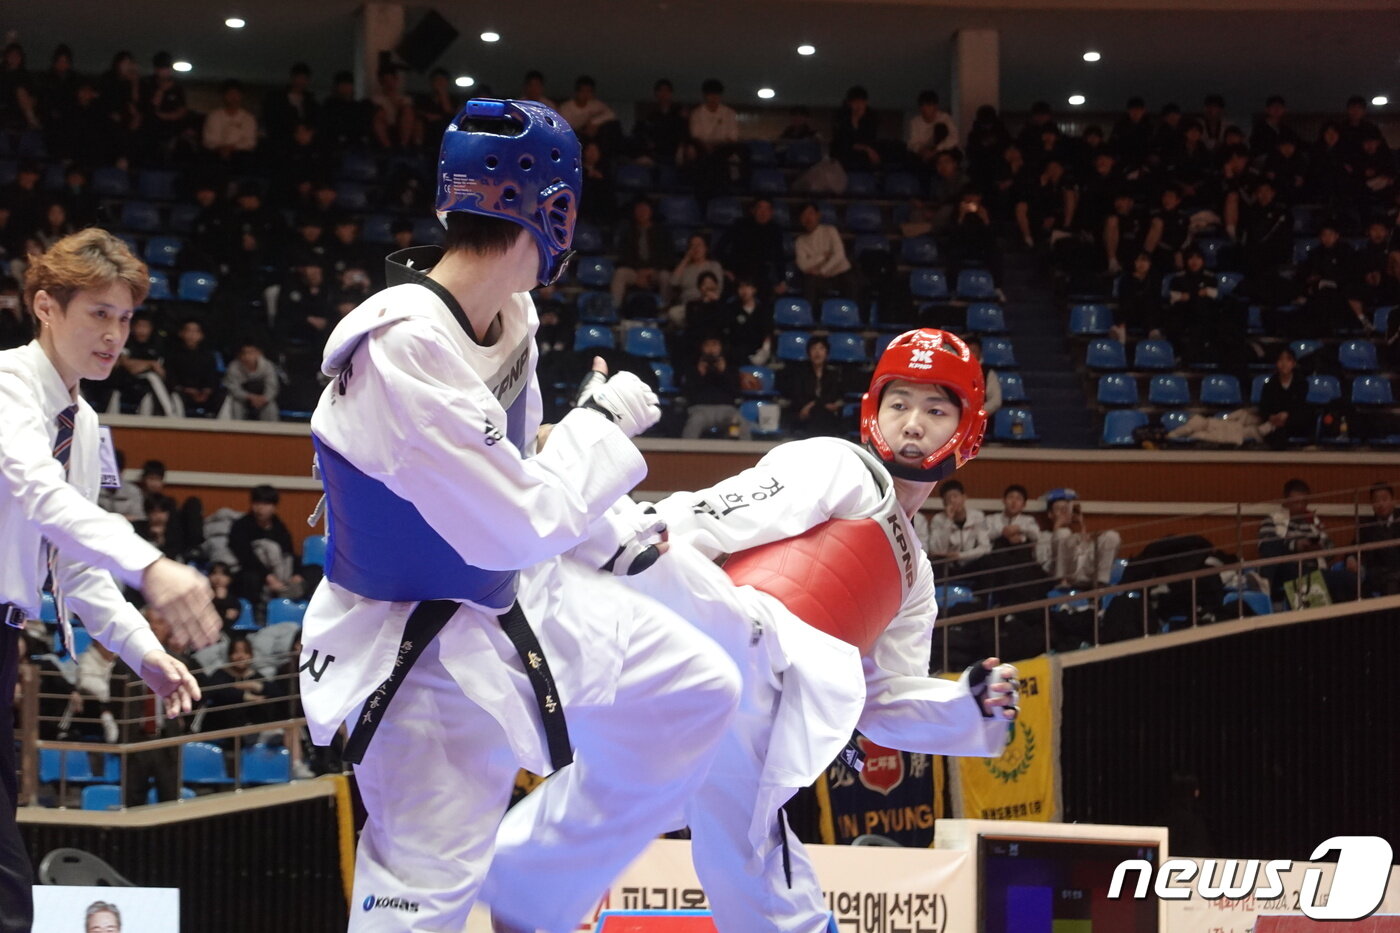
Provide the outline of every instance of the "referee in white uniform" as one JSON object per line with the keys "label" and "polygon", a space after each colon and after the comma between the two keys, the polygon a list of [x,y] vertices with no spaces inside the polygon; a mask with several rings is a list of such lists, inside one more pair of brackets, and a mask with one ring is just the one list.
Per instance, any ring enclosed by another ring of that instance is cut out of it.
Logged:
{"label": "referee in white uniform", "polygon": [[24,298],[40,324],[40,337],[28,345],[0,353],[0,624],[0,822],[0,933],[28,933],[32,923],[32,871],[16,825],[17,787],[12,705],[24,620],[38,617],[43,586],[50,578],[66,640],[68,615],[76,615],[95,639],[114,651],[164,699],[170,716],[190,711],[200,688],[182,663],[166,653],[141,614],[123,598],[113,576],[136,588],[171,620],[173,649],[198,648],[215,640],[221,628],[207,580],[196,571],[165,558],[122,518],[95,505],[100,478],[97,414],[77,393],[80,379],[107,379],[127,338],[134,306],[146,298],[148,269],[117,238],[95,227],[64,238],[32,261],[25,278]]}

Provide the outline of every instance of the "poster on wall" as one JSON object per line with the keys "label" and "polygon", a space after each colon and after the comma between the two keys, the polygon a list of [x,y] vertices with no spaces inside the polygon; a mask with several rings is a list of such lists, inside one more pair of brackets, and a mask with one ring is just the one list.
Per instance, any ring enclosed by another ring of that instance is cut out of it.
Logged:
{"label": "poster on wall", "polygon": [[32,933],[121,933],[126,930],[144,933],[178,933],[180,908],[179,890],[174,888],[152,888],[97,886],[38,885],[34,887],[35,917]]}

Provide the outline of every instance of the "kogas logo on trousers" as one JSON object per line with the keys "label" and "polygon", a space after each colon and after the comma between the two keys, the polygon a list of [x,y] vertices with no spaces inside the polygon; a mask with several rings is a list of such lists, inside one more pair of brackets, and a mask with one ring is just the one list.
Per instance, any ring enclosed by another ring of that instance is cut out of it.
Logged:
{"label": "kogas logo on trousers", "polygon": [[419,910],[420,904],[400,897],[380,897],[370,894],[362,902],[362,910],[366,912],[376,909],[392,909],[416,914]]}
{"label": "kogas logo on trousers", "polygon": [[[1304,915],[1313,920],[1352,921],[1370,916],[1382,903],[1391,871],[1392,849],[1385,839],[1374,836],[1336,836],[1322,842],[1309,858],[1314,861],[1336,851],[1338,855],[1330,891],[1319,904],[1318,890],[1323,871],[1312,867],[1305,871],[1298,905]],[[1267,901],[1284,895],[1282,873],[1292,869],[1292,860],[1273,860],[1263,864],[1264,884],[1258,885],[1261,861],[1205,860],[1199,868],[1193,860],[1169,859],[1157,869],[1153,890],[1160,899],[1188,899],[1192,894],[1192,887],[1172,887],[1173,882],[1188,882],[1197,877],[1195,891],[1205,900],[1255,898]],[[1119,899],[1129,870],[1138,872],[1133,898],[1144,898],[1153,875],[1153,865],[1144,859],[1122,861],[1115,869],[1107,898]]]}

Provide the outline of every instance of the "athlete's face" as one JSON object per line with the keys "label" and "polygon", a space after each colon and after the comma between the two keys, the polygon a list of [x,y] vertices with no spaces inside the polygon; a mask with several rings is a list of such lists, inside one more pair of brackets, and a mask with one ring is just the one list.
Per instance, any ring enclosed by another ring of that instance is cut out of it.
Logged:
{"label": "athlete's face", "polygon": [[955,434],[960,418],[960,409],[944,387],[896,380],[887,387],[881,400],[877,420],[882,435],[893,451],[897,463],[918,468],[924,459],[944,445]]}

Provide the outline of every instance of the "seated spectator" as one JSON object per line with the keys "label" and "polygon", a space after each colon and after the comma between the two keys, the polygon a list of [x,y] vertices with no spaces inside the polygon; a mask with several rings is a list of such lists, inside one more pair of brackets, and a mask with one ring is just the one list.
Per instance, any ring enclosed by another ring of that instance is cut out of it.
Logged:
{"label": "seated spectator", "polygon": [[814,308],[818,307],[822,299],[832,292],[858,301],[860,292],[840,234],[832,224],[822,224],[818,206],[809,202],[800,209],[799,220],[803,232],[796,237],[796,264],[803,274],[804,295]]}
{"label": "seated spectator", "polygon": [[[177,737],[186,734],[190,717],[168,717],[164,715],[164,705],[126,664],[118,658],[113,669],[112,692],[121,743],[132,743],[156,739]],[[124,756],[125,807],[146,805],[149,791],[154,786],[157,802],[176,801],[180,796],[179,747],[174,745]],[[199,666],[191,657],[178,655],[170,645],[170,627],[163,614],[148,604],[142,612],[159,642],[194,672]]]}
{"label": "seated spectator", "polygon": [[241,82],[231,79],[223,83],[221,93],[222,106],[205,116],[202,138],[203,146],[217,161],[241,169],[247,168],[247,159],[256,148],[258,135],[258,123],[254,115],[243,106],[243,87]]}
{"label": "seated spectator", "polygon": [[752,281],[741,279],[736,282],[735,294],[727,301],[723,314],[725,323],[724,338],[738,359],[754,365],[764,365],[770,360],[772,351],[773,316],[771,303],[759,299],[756,285]]}
{"label": "seated spectator", "polygon": [[1351,309],[1368,334],[1374,331],[1373,323],[1366,317],[1366,308],[1400,303],[1400,280],[1386,273],[1399,262],[1390,244],[1391,231],[1382,220],[1376,219],[1367,225],[1365,242],[1353,253],[1344,289]]}
{"label": "seated spectator", "polygon": [[290,147],[296,127],[316,128],[319,124],[320,108],[314,95],[310,90],[311,70],[305,62],[296,62],[290,69],[288,84],[284,87],[269,91],[263,104],[262,116],[268,139],[274,151]]}
{"label": "seated spectator", "polygon": [[1153,212],[1143,247],[1153,257],[1155,267],[1164,274],[1182,267],[1181,252],[1189,242],[1191,237],[1190,218],[1182,208],[1182,193],[1178,187],[1168,184],[1159,195],[1159,208]]}
{"label": "seated spectator", "polygon": [[317,211],[306,210],[296,218],[296,230],[287,252],[287,264],[293,268],[310,264],[323,265],[327,263],[327,239],[324,234],[325,215]]}
{"label": "seated spectator", "polygon": [[1342,139],[1339,125],[1332,121],[1324,125],[1308,159],[1309,175],[1306,191],[1306,198],[1330,205],[1335,205],[1352,197],[1356,192],[1356,184],[1350,168],[1348,151]]}
{"label": "seated spectator", "polygon": [[[1293,478],[1284,483],[1282,506],[1261,520],[1258,536],[1260,558],[1280,557],[1286,554],[1304,554],[1333,548],[1333,542],[1320,518],[1309,502],[1310,486],[1303,479]],[[1275,600],[1285,599],[1285,584],[1292,582],[1297,589],[1305,585],[1301,582],[1315,571],[1322,572],[1333,602],[1355,598],[1355,574],[1358,568],[1354,556],[1346,560],[1346,570],[1331,571],[1327,558],[1303,559],[1296,563],[1279,563],[1260,569],[1264,576],[1269,579]]]}
{"label": "seated spectator", "polygon": [[1295,203],[1303,196],[1308,174],[1308,162],[1306,156],[1300,151],[1297,139],[1290,135],[1280,139],[1272,152],[1265,158],[1262,168],[1262,175],[1272,183],[1278,195],[1287,203]]}
{"label": "seated spectator", "polygon": [[580,201],[580,218],[600,226],[611,225],[616,213],[616,200],[614,194],[614,184],[601,148],[595,141],[583,144],[581,158],[583,178],[583,195]]}
{"label": "seated spectator", "polygon": [[1220,316],[1215,300],[1218,294],[1215,275],[1206,269],[1203,255],[1195,247],[1183,251],[1183,269],[1170,280],[1164,331],[1186,359],[1194,364],[1213,362],[1218,340],[1216,331]]}
{"label": "seated spectator", "polygon": [[828,339],[822,336],[813,336],[807,343],[807,364],[789,364],[782,372],[792,429],[798,437],[839,436],[843,433],[840,415],[844,402],[846,380],[841,370],[828,362],[830,349]]}
{"label": "seated spectator", "polygon": [[1265,156],[1275,148],[1279,140],[1294,135],[1286,120],[1286,103],[1281,95],[1271,95],[1266,102],[1264,116],[1255,122],[1249,140],[1249,150],[1255,156]]}
{"label": "seated spectator", "polygon": [[794,141],[820,138],[816,129],[812,126],[810,109],[804,106],[793,107],[788,123],[779,134],[779,141]]}
{"label": "seated spectator", "polygon": [[183,561],[189,556],[183,525],[173,508],[173,500],[164,496],[154,496],[145,500],[143,507],[145,518],[132,524],[141,537],[155,546],[165,556],[178,561]]}
{"label": "seated spectator", "polygon": [[1347,301],[1343,288],[1348,281],[1351,262],[1350,247],[1341,238],[1338,222],[1326,219],[1319,228],[1319,245],[1312,249],[1298,269],[1295,280],[1302,285],[1302,294],[1298,302],[1304,305],[1303,311],[1286,315],[1285,321],[1290,325],[1286,337],[1324,339],[1338,331],[1360,326],[1364,329],[1366,322],[1364,312],[1359,315]]}
{"label": "seated spectator", "polygon": [[1008,606],[1042,599],[1050,585],[1036,558],[1036,549],[1042,532],[1037,519],[1023,512],[1029,496],[1024,486],[1014,483],[1005,489],[1003,496],[1003,511],[986,516],[985,525],[992,549],[985,560],[983,573],[974,578],[974,589],[993,594],[997,605]]}
{"label": "seated spectator", "polygon": [[1113,126],[1110,142],[1126,175],[1130,178],[1145,165],[1152,148],[1153,129],[1144,100],[1140,97],[1132,97],[1127,102],[1125,112]]}
{"label": "seated spectator", "polygon": [[214,352],[204,346],[204,329],[197,320],[190,318],[182,323],[178,332],[178,341],[168,349],[165,358],[166,380],[171,391],[183,402],[184,414],[188,417],[216,417],[223,402],[217,363]]}
{"label": "seated spectator", "polygon": [[637,288],[664,296],[667,292],[671,269],[674,262],[673,239],[668,229],[655,221],[652,202],[640,197],[633,205],[630,219],[622,224],[618,232],[617,243],[618,258],[611,284],[611,296],[615,307],[622,308],[628,288]]}
{"label": "seated spectator", "polygon": [[1382,139],[1379,128],[1375,123],[1368,119],[1366,98],[1354,94],[1347,101],[1344,118],[1339,128],[1344,144],[1355,154],[1368,139]]}
{"label": "seated spectator", "polygon": [[101,726],[103,741],[108,744],[116,744],[120,738],[112,701],[111,686],[117,655],[94,639],[77,659],[76,681],[67,706],[58,727],[59,741],[81,737],[73,735],[73,720],[77,718],[98,718]]}
{"label": "seated spectator", "polygon": [[[1114,194],[1111,213],[1104,219],[1101,238],[1108,274],[1116,276],[1125,269],[1132,269],[1137,257],[1143,253],[1149,226],[1149,220],[1145,212],[1138,208],[1132,191],[1122,187]],[[1152,257],[1148,253],[1149,263]]]}
{"label": "seated spectator", "polygon": [[12,215],[5,231],[8,235],[10,251],[18,258],[20,251],[17,247],[21,238],[29,236],[41,225],[47,196],[40,187],[41,171],[39,163],[31,159],[26,159],[18,164],[14,179],[0,190],[0,203],[5,203]]}
{"label": "seated spectator", "polygon": [[335,322],[331,291],[324,281],[324,269],[313,261],[296,266],[296,279],[286,287],[279,296],[277,314],[277,332],[292,344],[302,344],[313,347],[323,347]]}
{"label": "seated spectator", "polygon": [[163,501],[169,511],[174,512],[177,506],[176,500],[166,493],[165,478],[167,470],[165,464],[158,460],[148,460],[143,464],[140,478],[137,485],[142,496],[143,504],[155,498]]}
{"label": "seated spectator", "polygon": [[1036,547],[1036,558],[1047,575],[1061,588],[1086,589],[1108,585],[1121,542],[1120,534],[1112,529],[1095,535],[1088,531],[1077,494],[1072,489],[1058,488],[1047,493],[1047,511]]}
{"label": "seated spectator", "polygon": [[545,78],[539,70],[529,70],[524,77],[520,99],[541,103],[551,108],[557,108],[556,103],[545,94]]}
{"label": "seated spectator", "polygon": [[645,110],[634,126],[632,141],[632,151],[639,159],[666,164],[674,164],[688,133],[688,121],[683,107],[674,101],[674,88],[670,79],[662,78],[655,82],[653,90],[653,102]]}
{"label": "seated spectator", "polygon": [[[123,406],[137,410],[143,398],[155,390],[158,399],[165,394],[166,373],[163,362],[164,340],[156,331],[151,315],[146,312],[138,312],[133,316],[129,339],[122,349],[113,381],[122,396]],[[162,413],[164,401],[168,401],[168,397],[162,400]]]}
{"label": "seated spectator", "polygon": [[978,189],[969,186],[963,190],[958,200],[951,227],[948,233],[948,253],[954,275],[963,268],[970,266],[985,266],[992,273],[994,281],[1001,281],[1001,252],[998,246],[995,228],[983,201],[983,193]]}
{"label": "seated spectator", "polygon": [[687,239],[687,249],[670,274],[669,285],[676,293],[676,300],[682,308],[700,297],[699,279],[702,274],[708,273],[718,281],[724,276],[724,271],[719,262],[710,256],[708,239],[701,233],[694,233]]}
{"label": "seated spectator", "polygon": [[995,185],[997,167],[1007,146],[1011,143],[1011,137],[995,107],[983,104],[977,109],[965,148],[969,173],[975,183],[984,190],[988,190]]}
{"label": "seated spectator", "polygon": [[334,76],[331,94],[325,100],[321,115],[320,132],[321,138],[331,150],[338,151],[363,144],[369,139],[372,116],[367,102],[355,99],[353,72],[341,71]]}
{"label": "seated spectator", "polygon": [[559,104],[557,111],[571,126],[581,141],[596,140],[607,154],[615,153],[621,137],[621,132],[616,112],[608,105],[596,97],[596,83],[591,76],[582,75],[576,78],[573,97]]}
{"label": "seated spectator", "polygon": [[938,93],[926,89],[918,96],[918,111],[909,121],[906,139],[906,145],[917,165],[929,166],[939,152],[958,148],[959,138],[957,127],[949,115],[941,111]]}
{"label": "seated spectator", "polygon": [[373,137],[380,149],[409,149],[420,137],[417,119],[412,100],[402,89],[402,75],[397,67],[391,64],[380,67],[378,78],[378,89],[368,98],[373,110],[371,125]]}
{"label": "seated spectator", "polygon": [[1065,172],[1063,163],[1056,157],[1046,162],[1031,185],[1021,191],[1014,204],[1014,217],[1025,247],[1032,248],[1039,244],[1053,245],[1069,235],[1068,226],[1073,216],[1076,203],[1076,190]]}
{"label": "seated spectator", "polygon": [[728,323],[728,318],[722,298],[721,286],[717,277],[708,271],[701,273],[698,279],[699,297],[685,305],[683,331],[678,346],[678,357],[687,362],[699,352],[699,345],[707,336],[722,334]]}
{"label": "seated spectator", "polygon": [[234,579],[229,565],[221,561],[217,561],[210,564],[208,571],[208,577],[214,597],[213,605],[221,620],[224,632],[229,633],[242,615],[242,606],[233,591]]}
{"label": "seated spectator", "polygon": [[205,707],[202,719],[202,731],[211,731],[249,726],[268,721],[263,705],[265,698],[266,682],[253,664],[253,648],[246,634],[239,632],[229,636],[227,663],[206,678],[203,690]]}
{"label": "seated spectator", "polygon": [[981,363],[985,385],[985,398],[983,409],[989,417],[1002,407],[1003,398],[1000,380],[995,370],[988,368],[983,362],[983,348],[981,340],[976,337],[967,337],[965,341],[974,359]]}
{"label": "seated spectator", "polygon": [[1264,381],[1258,407],[1260,416],[1267,422],[1266,442],[1275,449],[1283,449],[1290,440],[1299,441],[1315,439],[1315,414],[1306,400],[1308,391],[1307,379],[1296,372],[1297,360],[1292,350],[1286,347],[1279,351],[1275,364],[1275,372]]}
{"label": "seated spectator", "polygon": [[757,283],[761,295],[784,294],[787,290],[785,275],[786,262],[783,244],[783,231],[773,217],[772,200],[760,196],[753,202],[747,215],[735,223],[720,242],[719,257],[727,273],[736,278],[746,278]]}
{"label": "seated spectator", "polygon": [[166,52],[159,52],[152,57],[153,74],[141,83],[141,119],[139,125],[140,135],[144,137],[151,156],[160,160],[169,159],[177,148],[183,149],[182,138],[197,115],[188,108],[183,87],[175,79],[172,56]]}
{"label": "seated spectator", "polygon": [[932,162],[933,174],[929,184],[929,203],[935,210],[931,221],[933,234],[944,235],[956,218],[956,210],[962,195],[970,183],[968,176],[962,171],[958,152],[951,150],[945,150],[935,155]]}
{"label": "seated spectator", "polygon": [[268,485],[253,487],[250,494],[250,511],[233,523],[229,533],[229,547],[238,562],[237,594],[258,606],[270,598],[300,599],[306,593],[306,585],[289,531],[277,514],[277,507],[280,497],[276,489]]}
{"label": "seated spectator", "polygon": [[124,451],[118,448],[114,452],[117,468],[117,475],[121,484],[116,488],[102,488],[99,492],[97,501],[100,507],[107,511],[119,514],[134,523],[145,518],[144,507],[141,491],[138,485],[127,481],[124,475],[126,461]]}
{"label": "seated spectator", "polygon": [[750,426],[741,419],[735,401],[739,393],[737,370],[728,366],[722,341],[717,337],[707,337],[700,344],[700,354],[685,377],[683,383],[683,393],[688,404],[686,421],[681,436],[688,439],[700,438],[708,429],[717,429],[724,435],[733,436],[734,432],[742,439],[749,440]]}
{"label": "seated spectator", "polygon": [[420,125],[424,148],[436,156],[447,127],[457,115],[462,103],[453,91],[451,77],[447,71],[439,66],[431,71],[429,77],[430,88],[427,94],[420,97],[417,102],[417,120]]}
{"label": "seated spectator", "polygon": [[1260,278],[1274,274],[1279,267],[1291,264],[1293,247],[1292,218],[1286,206],[1278,200],[1275,182],[1265,176],[1255,185],[1252,201],[1243,207],[1239,235],[1239,241],[1243,257],[1243,266],[1247,275]]}
{"label": "seated spectator", "polygon": [[260,347],[255,342],[245,340],[239,345],[237,356],[228,366],[224,376],[223,385],[229,399],[230,416],[235,420],[277,421],[280,417],[277,401],[280,385],[277,369],[264,355]]}
{"label": "seated spectator", "polygon": [[33,339],[34,331],[32,319],[21,303],[18,285],[15,279],[3,274],[4,265],[3,254],[0,254],[0,350],[9,349],[21,346]]}
{"label": "seated spectator", "polygon": [[699,169],[698,188],[702,197],[707,197],[727,187],[732,179],[731,164],[742,161],[746,154],[740,145],[737,113],[722,101],[725,86],[715,78],[704,80],[702,87],[702,104],[691,111],[689,119],[689,152]]}
{"label": "seated spectator", "polygon": [[1394,546],[1363,552],[1361,558],[1366,591],[1380,595],[1400,595],[1400,516],[1396,513],[1393,487],[1381,481],[1372,486],[1369,493],[1372,515],[1360,524],[1357,537],[1361,543],[1394,542]]}
{"label": "seated spectator", "polygon": [[76,228],[73,223],[69,220],[66,207],[61,201],[52,201],[45,207],[43,219],[34,233],[35,238],[38,242],[42,251],[46,251],[60,240],[74,232]]}
{"label": "seated spectator", "polygon": [[1395,191],[1396,172],[1393,154],[1386,145],[1380,130],[1371,125],[1361,136],[1359,151],[1352,156],[1349,163],[1357,181],[1362,188],[1360,192],[1364,199],[1376,204],[1387,204]]}
{"label": "seated spectator", "polygon": [[867,171],[878,167],[882,161],[878,136],[878,119],[869,106],[869,95],[864,87],[857,85],[849,89],[838,112],[832,135],[831,156],[849,171]]}
{"label": "seated spectator", "polygon": [[1224,114],[1226,103],[1222,95],[1213,93],[1204,97],[1200,121],[1203,131],[1203,138],[1207,148],[1213,150],[1221,144],[1225,130],[1228,125]]}
{"label": "seated spectator", "polygon": [[992,551],[984,513],[968,505],[964,487],[959,480],[946,480],[938,486],[945,507],[932,516],[929,525],[927,550],[934,565],[936,579],[949,581],[975,573],[982,569],[983,560]]}

